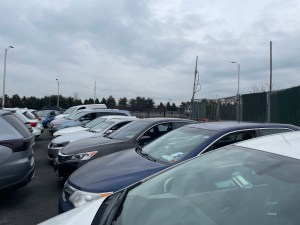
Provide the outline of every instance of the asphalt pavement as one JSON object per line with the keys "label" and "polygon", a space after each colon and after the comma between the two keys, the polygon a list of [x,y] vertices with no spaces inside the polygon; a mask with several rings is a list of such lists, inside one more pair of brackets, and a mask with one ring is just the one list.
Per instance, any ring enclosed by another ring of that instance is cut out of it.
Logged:
{"label": "asphalt pavement", "polygon": [[36,163],[35,176],[28,185],[17,190],[3,193],[0,193],[0,225],[30,225],[37,224],[57,215],[58,200],[63,186],[63,182],[59,180],[54,171],[52,166],[51,166],[47,157],[47,145],[52,140],[47,128],[36,143],[36,150],[34,151],[35,163]]}

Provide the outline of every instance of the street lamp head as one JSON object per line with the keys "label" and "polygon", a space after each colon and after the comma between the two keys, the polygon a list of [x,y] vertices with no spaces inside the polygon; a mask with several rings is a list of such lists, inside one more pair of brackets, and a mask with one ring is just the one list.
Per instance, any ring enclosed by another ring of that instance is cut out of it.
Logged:
{"label": "street lamp head", "polygon": [[235,61],[231,61],[233,62],[229,62],[232,63],[237,63]]}
{"label": "street lamp head", "polygon": [[14,46],[9,46],[9,48],[14,48]]}

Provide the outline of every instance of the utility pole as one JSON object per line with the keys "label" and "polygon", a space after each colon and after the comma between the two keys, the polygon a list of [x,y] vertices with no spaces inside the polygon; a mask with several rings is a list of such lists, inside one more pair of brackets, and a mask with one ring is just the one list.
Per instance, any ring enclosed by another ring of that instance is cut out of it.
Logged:
{"label": "utility pole", "polygon": [[96,97],[96,80],[94,83],[94,103],[95,105]]}
{"label": "utility pole", "polygon": [[271,102],[272,86],[272,41],[270,41],[270,80],[268,98],[267,97],[268,102],[267,115],[267,122],[269,123],[271,120]]}
{"label": "utility pole", "polygon": [[192,106],[195,104],[194,103],[194,100],[195,94],[201,90],[201,87],[199,77],[199,73],[197,69],[198,57],[197,55],[196,59],[196,63],[194,75],[193,93],[192,95],[191,104],[192,114],[193,112],[193,108],[196,108]]}

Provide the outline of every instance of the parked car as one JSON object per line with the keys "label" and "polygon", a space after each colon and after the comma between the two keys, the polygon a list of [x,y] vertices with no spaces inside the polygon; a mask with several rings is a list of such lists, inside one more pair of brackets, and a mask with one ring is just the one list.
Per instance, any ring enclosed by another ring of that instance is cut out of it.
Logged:
{"label": "parked car", "polygon": [[68,117],[63,119],[58,120],[53,120],[50,124],[50,128],[49,130],[51,134],[52,134],[57,131],[64,128],[76,126],[80,126],[98,117],[108,115],[117,115],[132,116],[129,111],[125,110],[111,109],[105,109],[99,108],[101,109],[84,109],[79,112]]}
{"label": "parked car", "polygon": [[300,201],[300,131],[266,136],[233,144],[199,156],[186,161],[138,182],[115,193],[83,206],[62,214],[40,224],[43,225],[61,225],[110,224],[121,225],[141,224],[150,225],[154,224],[169,225],[179,224],[192,225],[196,224],[215,225],[219,224],[228,225],[237,224],[250,225],[257,224],[296,225],[300,224],[300,219],[298,208]]}
{"label": "parked car", "polygon": [[9,111],[13,113],[17,114],[22,117],[23,117],[23,119],[29,123],[32,128],[32,133],[37,141],[37,139],[38,139],[44,130],[39,122],[39,120],[35,118],[35,116],[30,113],[28,109],[12,108],[4,108],[4,110]]}
{"label": "parked car", "polygon": [[92,120],[81,126],[77,126],[65,128],[57,131],[54,134],[53,132],[53,137],[58,137],[67,134],[69,134],[80,131],[88,130],[103,122],[108,118],[120,118],[127,117],[129,116],[113,115],[111,116],[104,116],[98,117]]}
{"label": "parked car", "polygon": [[25,125],[10,112],[5,110],[0,110],[0,175],[0,191],[14,189],[21,187],[29,183],[33,176],[34,172],[35,164],[33,154],[33,150],[35,147],[34,137],[33,136]]}
{"label": "parked car", "polygon": [[36,136],[36,140],[40,137],[41,133],[42,133],[44,132],[44,128],[40,119],[36,117],[34,113],[33,114],[34,110],[30,109],[20,109],[24,116],[25,116],[30,120],[37,120],[35,127],[33,122],[31,123],[33,126],[33,130],[37,129],[35,136]]}
{"label": "parked car", "polygon": [[[136,117],[122,116],[102,116],[104,117],[99,117],[88,123],[91,123],[96,120],[98,124],[89,129],[66,134],[55,138],[49,143],[48,148],[48,156],[51,160],[57,157],[59,151],[63,149],[64,147],[70,143],[75,141],[80,140],[91,138],[98,137],[98,138],[103,137],[104,134],[109,134],[127,124],[137,119]],[[67,129],[72,129],[70,128],[64,128]],[[64,129],[60,130],[63,131]],[[60,131],[55,132],[56,133]]]}
{"label": "parked car", "polygon": [[52,110],[41,110],[37,112],[40,116],[42,121],[42,124],[44,128],[48,128],[50,127],[50,123],[53,119],[54,121],[55,116],[59,115],[60,113],[60,111]]}
{"label": "parked car", "polygon": [[173,118],[148,118],[134,121],[124,126],[107,137],[97,137],[89,138],[72,142],[67,145],[59,152],[57,157],[54,160],[54,168],[57,174],[60,178],[65,179],[76,169],[89,161],[102,156],[142,145],[144,145],[165,134],[172,130],[176,129],[187,124],[194,123],[196,122],[192,120]]}
{"label": "parked car", "polygon": [[[146,146],[131,149],[102,157],[91,162],[75,171],[68,179],[59,202],[59,212],[64,212],[75,207],[82,205],[93,199],[97,199],[101,195],[115,192],[147,177],[168,167],[196,156],[230,144],[260,136],[277,133],[300,130],[300,128],[292,125],[251,123],[241,122],[210,122],[208,123],[202,123],[187,125],[171,132],[154,141]],[[89,148],[91,152],[94,149]]]}
{"label": "parked car", "polygon": [[88,104],[86,105],[81,105],[73,106],[69,108],[61,114],[57,116],[56,115],[56,119],[58,118],[62,118],[67,116],[73,113],[83,109],[88,109],[99,108],[97,109],[101,108],[105,108],[104,109],[108,107],[104,104]]}

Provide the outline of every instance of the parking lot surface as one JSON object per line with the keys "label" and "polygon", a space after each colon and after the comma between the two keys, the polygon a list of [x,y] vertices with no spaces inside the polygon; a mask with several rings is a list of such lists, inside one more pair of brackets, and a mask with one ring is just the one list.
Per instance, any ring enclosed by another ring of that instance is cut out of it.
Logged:
{"label": "parking lot surface", "polygon": [[36,141],[36,149],[34,153],[35,161],[36,165],[35,176],[31,182],[26,186],[10,192],[0,193],[0,225],[31,225],[39,223],[52,217],[57,215],[57,209],[58,201],[63,184],[55,174],[52,166],[51,166],[47,157],[47,146],[51,139],[51,137],[47,129],[41,136],[40,139]]}

